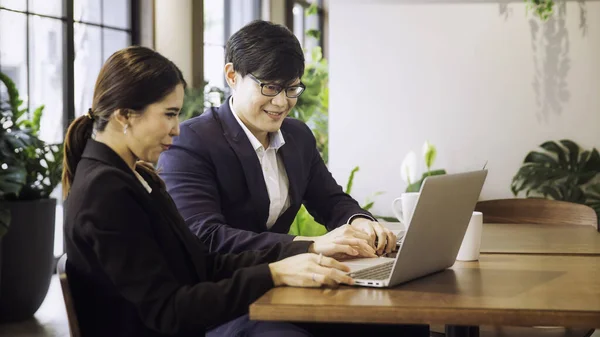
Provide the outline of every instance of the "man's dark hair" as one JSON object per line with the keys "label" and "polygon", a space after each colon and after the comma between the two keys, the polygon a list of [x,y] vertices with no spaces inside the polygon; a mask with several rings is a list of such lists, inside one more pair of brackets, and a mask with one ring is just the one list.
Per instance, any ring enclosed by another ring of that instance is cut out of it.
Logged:
{"label": "man's dark hair", "polygon": [[281,25],[261,20],[255,20],[243,27],[229,38],[226,47],[225,63],[232,63],[235,71],[244,76],[250,73],[262,81],[275,81],[285,84],[289,83],[297,78],[301,78],[304,72],[305,62],[303,51],[297,38],[289,29]]}

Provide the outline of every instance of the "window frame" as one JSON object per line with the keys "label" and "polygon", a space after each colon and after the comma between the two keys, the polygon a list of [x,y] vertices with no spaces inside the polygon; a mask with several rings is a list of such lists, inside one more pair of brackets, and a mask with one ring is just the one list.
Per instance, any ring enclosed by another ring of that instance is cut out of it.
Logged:
{"label": "window frame", "polygon": [[[74,67],[75,57],[74,34],[74,23],[80,23],[101,28],[101,39],[103,42],[104,30],[109,29],[128,33],[130,38],[130,45],[137,45],[140,41],[139,23],[140,23],[140,0],[126,0],[130,2],[130,26],[128,29],[106,25],[102,21],[103,12],[102,8],[104,1],[100,0],[100,23],[95,23],[83,21],[75,20],[74,15],[74,0],[62,0],[63,15],[61,16],[42,14],[30,11],[30,6],[29,1],[26,1],[25,10],[18,10],[7,8],[0,6],[0,11],[5,11],[25,15],[26,21],[26,67],[29,71],[31,64],[29,57],[30,39],[31,35],[30,28],[30,19],[34,16],[61,21],[63,25],[63,34],[62,38],[63,52],[63,111],[62,119],[63,135],[66,131],[70,123],[74,120],[76,115],[75,108],[75,80]],[[27,97],[30,96],[31,85],[29,76],[27,76]],[[28,108],[30,108],[30,100],[27,101]],[[102,52],[105,44],[101,43]],[[3,69],[0,64],[0,71]]]}

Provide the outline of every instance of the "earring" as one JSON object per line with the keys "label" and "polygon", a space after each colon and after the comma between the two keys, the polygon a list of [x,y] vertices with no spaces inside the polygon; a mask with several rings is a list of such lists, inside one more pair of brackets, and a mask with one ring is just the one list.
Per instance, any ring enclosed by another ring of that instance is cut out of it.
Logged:
{"label": "earring", "polygon": [[126,124],[123,130],[123,133],[126,134],[127,134],[127,132],[128,124]]}

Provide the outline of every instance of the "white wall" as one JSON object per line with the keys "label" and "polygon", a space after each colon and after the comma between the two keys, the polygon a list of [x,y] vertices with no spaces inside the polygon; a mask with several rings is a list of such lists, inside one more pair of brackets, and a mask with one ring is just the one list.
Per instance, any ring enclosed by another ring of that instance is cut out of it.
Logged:
{"label": "white wall", "polygon": [[377,190],[387,192],[375,199],[374,214],[391,215],[389,204],[407,187],[400,177],[400,165],[406,153],[413,148],[420,155],[422,143],[427,139],[436,145],[439,153],[434,168],[444,168],[451,172],[479,168],[488,160],[489,174],[481,198],[511,197],[510,183],[526,154],[544,141],[566,138],[574,140],[584,147],[600,147],[600,1],[586,1],[587,34],[580,28],[581,12],[579,2],[569,1],[563,8],[562,18],[542,25],[526,16],[523,1],[498,3],[489,1],[330,0],[330,168],[338,181],[344,184],[352,167],[360,165],[352,194],[361,202]]}
{"label": "white wall", "polygon": [[186,82],[192,83],[193,74],[192,59],[193,52],[192,47],[192,0],[155,0],[155,5],[154,9],[155,21],[154,35],[155,50],[171,60],[179,67],[183,74]]}

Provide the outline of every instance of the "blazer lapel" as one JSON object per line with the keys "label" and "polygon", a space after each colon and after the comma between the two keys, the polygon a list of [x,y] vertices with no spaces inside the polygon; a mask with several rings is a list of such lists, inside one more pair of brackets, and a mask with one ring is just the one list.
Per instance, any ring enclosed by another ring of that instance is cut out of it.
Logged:
{"label": "blazer lapel", "polygon": [[215,114],[223,128],[225,138],[237,156],[242,167],[246,180],[247,186],[251,195],[251,199],[255,207],[261,227],[265,231],[267,230],[266,223],[268,216],[270,201],[261,166],[258,158],[249,140],[234,116],[229,106],[229,97],[224,104],[220,106]]}

